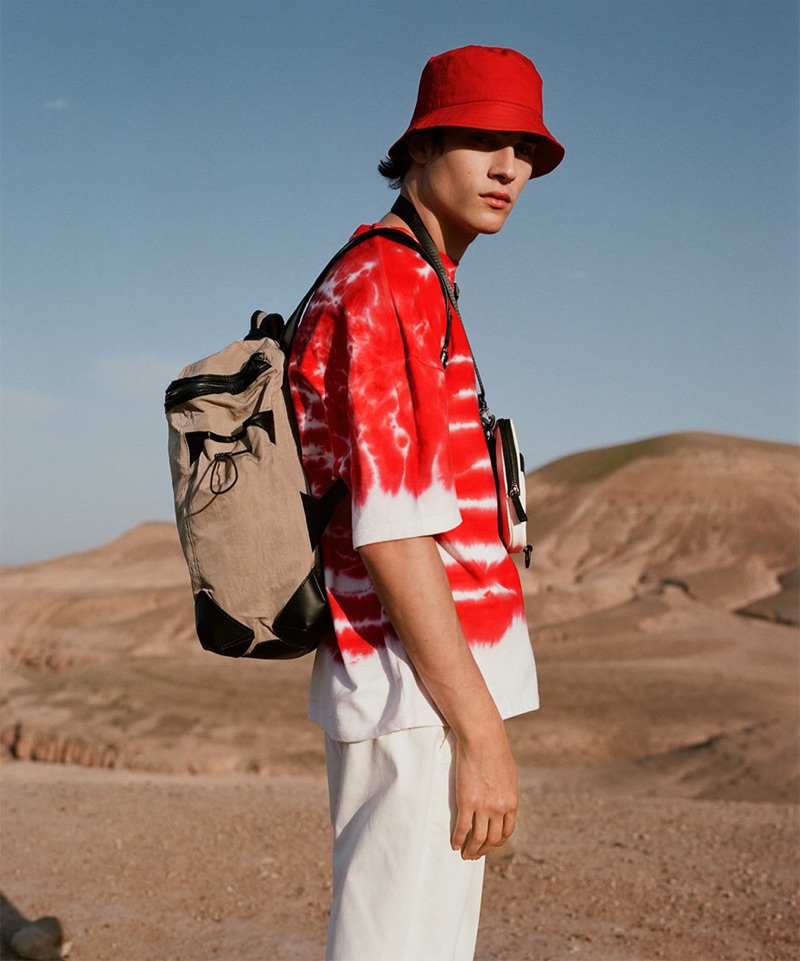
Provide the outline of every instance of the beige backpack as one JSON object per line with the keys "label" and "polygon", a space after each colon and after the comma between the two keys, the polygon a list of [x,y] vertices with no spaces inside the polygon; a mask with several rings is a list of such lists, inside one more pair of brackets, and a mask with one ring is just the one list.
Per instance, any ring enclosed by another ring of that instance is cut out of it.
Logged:
{"label": "beige backpack", "polygon": [[253,313],[248,336],[183,369],[167,389],[165,403],[169,432],[169,452],[177,525],[194,593],[196,630],[201,644],[208,651],[228,656],[279,659],[298,657],[313,650],[332,625],[322,574],[318,546],[324,528],[347,489],[340,478],[320,500],[311,496],[305,476],[286,374],[293,335],[311,297],[332,266],[352,247],[378,234],[410,247],[428,259],[414,239],[401,230],[377,228],[357,235],[332,258],[285,325],[280,314]]}

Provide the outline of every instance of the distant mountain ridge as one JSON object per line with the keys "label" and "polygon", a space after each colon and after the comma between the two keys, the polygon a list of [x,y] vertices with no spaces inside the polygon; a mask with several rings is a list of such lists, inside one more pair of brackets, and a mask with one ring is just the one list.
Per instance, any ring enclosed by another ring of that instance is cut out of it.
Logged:
{"label": "distant mountain ridge", "polygon": [[619,604],[669,581],[680,584],[693,597],[733,611],[780,592],[788,575],[798,567],[800,504],[800,447],[713,434],[680,433],[574,454],[544,466],[527,477],[529,532],[534,548],[534,576],[523,578],[533,624]]}
{"label": "distant mountain ridge", "polygon": [[[709,604],[735,611],[779,594],[784,589],[796,592],[800,517],[800,447],[713,434],[681,433],[578,453],[553,462],[527,475],[528,536],[534,545],[532,569],[520,572],[532,627],[612,607],[668,583],[681,585],[688,594]],[[105,646],[104,633],[112,623],[121,649],[127,648],[124,624],[133,627],[132,647],[142,644],[141,625],[152,620],[147,647],[192,639],[193,623],[188,578],[173,523],[149,521],[100,547],[47,561],[0,570],[0,588],[4,596],[4,649],[36,636],[47,649],[69,647],[78,636],[82,653],[93,636]]]}
{"label": "distant mountain ridge", "polygon": [[800,447],[790,444],[715,433],[686,431],[654,436],[622,444],[589,449],[559,458],[537,469],[534,473],[550,480],[560,480],[578,483],[599,479],[638,459],[646,457],[665,457],[678,453],[696,451],[738,455],[747,452],[753,452],[768,457],[775,454],[800,456]]}

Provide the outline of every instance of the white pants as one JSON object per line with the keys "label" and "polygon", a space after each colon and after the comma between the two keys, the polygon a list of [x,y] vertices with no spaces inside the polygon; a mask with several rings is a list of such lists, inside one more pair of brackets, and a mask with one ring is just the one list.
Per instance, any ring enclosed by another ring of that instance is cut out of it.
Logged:
{"label": "white pants", "polygon": [[484,860],[466,861],[449,846],[454,822],[452,736],[443,728],[421,727],[351,744],[325,738],[333,834],[333,899],[326,957],[330,961],[472,961],[480,913]]}
{"label": "white pants", "polygon": [[474,955],[482,890],[484,860],[466,861],[449,847],[454,819],[452,738],[444,728],[426,727],[397,732],[363,742],[345,743],[325,737],[331,816],[334,833],[333,860],[333,896],[326,958],[330,961],[471,961]]}

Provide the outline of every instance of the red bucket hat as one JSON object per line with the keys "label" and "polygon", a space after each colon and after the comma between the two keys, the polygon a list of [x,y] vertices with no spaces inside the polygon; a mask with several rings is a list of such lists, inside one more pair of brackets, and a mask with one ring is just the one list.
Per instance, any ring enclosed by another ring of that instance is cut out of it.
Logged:
{"label": "red bucket hat", "polygon": [[535,153],[531,177],[539,177],[552,171],[562,161],[565,150],[544,125],[542,106],[542,80],[533,63],[523,55],[510,49],[472,45],[452,50],[431,58],[426,65],[421,76],[417,101],[410,125],[403,135],[388,151],[389,158],[395,159],[398,150],[411,133],[436,127],[461,127],[533,134],[541,139]]}

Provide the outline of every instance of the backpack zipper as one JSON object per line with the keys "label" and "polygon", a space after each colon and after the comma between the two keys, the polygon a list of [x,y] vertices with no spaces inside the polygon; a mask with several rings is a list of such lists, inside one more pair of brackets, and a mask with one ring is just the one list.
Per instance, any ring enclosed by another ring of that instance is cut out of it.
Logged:
{"label": "backpack zipper", "polygon": [[263,353],[254,353],[240,371],[234,374],[226,375],[202,374],[177,379],[169,384],[165,396],[165,409],[167,413],[174,407],[208,394],[222,393],[239,394],[246,390],[268,369],[272,366]]}

